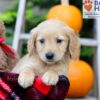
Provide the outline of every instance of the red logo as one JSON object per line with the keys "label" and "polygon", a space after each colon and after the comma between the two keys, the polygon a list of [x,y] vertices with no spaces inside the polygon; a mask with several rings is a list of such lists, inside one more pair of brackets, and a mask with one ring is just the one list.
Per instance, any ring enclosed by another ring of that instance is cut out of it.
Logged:
{"label": "red logo", "polygon": [[92,11],[91,10],[93,6],[93,4],[92,0],[84,0],[83,5],[84,9],[88,11]]}

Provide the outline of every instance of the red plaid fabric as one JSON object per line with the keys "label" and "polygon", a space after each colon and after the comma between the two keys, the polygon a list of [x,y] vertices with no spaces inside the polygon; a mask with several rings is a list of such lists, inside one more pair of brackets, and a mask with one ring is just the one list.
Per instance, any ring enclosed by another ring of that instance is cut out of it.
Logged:
{"label": "red plaid fabric", "polygon": [[55,86],[51,86],[51,88],[47,95],[44,94],[35,87],[37,86],[34,86],[35,83],[38,77],[36,77],[35,81],[33,85],[33,86],[30,87],[26,89],[24,89],[18,85],[17,81],[18,75],[18,74],[11,73],[7,72],[0,72],[0,100],[64,100],[64,98],[65,98],[68,91],[70,85],[68,79],[64,76],[59,76],[59,81],[57,85]]}

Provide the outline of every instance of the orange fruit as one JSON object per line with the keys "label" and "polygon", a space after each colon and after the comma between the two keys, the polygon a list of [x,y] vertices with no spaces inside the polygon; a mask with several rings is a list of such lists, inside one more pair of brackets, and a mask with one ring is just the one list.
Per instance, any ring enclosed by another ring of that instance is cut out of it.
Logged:
{"label": "orange fruit", "polygon": [[70,5],[57,5],[53,7],[52,7],[48,13],[47,18],[50,19],[55,19],[63,21],[77,32],[79,32],[81,30],[83,21],[82,18],[81,12],[80,11],[77,7]]}
{"label": "orange fruit", "polygon": [[85,61],[80,60],[78,61],[71,61],[69,65],[68,77],[70,82],[70,87],[68,93],[68,95],[67,96],[72,98],[79,97],[83,97],[87,95],[88,95],[88,94],[92,88],[93,86],[94,80],[94,76],[93,71],[90,66],[90,65],[85,62]]}

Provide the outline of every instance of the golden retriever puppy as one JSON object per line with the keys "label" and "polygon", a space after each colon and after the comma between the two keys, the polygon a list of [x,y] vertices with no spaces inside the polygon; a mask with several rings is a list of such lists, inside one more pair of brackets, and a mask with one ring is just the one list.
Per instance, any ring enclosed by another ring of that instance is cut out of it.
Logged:
{"label": "golden retriever puppy", "polygon": [[19,61],[19,62],[12,71],[13,72],[19,73],[18,82],[21,87],[26,88],[32,85],[34,81],[34,79],[36,75],[40,75],[42,77],[42,81],[48,85],[56,85],[56,84],[58,81],[59,75],[67,75],[68,67],[69,62],[71,58],[77,60],[79,56],[79,39],[72,29],[62,22],[57,20],[47,20],[38,25],[36,28],[32,29],[30,38],[28,42],[28,54]]}

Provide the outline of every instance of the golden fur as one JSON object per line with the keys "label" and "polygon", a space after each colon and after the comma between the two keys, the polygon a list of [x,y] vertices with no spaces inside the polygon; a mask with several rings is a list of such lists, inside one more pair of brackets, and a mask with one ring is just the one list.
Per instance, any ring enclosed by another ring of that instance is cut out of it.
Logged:
{"label": "golden fur", "polygon": [[[79,47],[80,49],[79,43],[79,39],[77,35],[76,35],[72,29],[62,22],[61,22],[57,20],[47,20],[38,25],[36,28],[32,29],[31,34],[31,36],[28,42],[28,54],[20,60],[16,67],[13,70],[13,72],[20,73],[18,80],[19,83],[22,87],[26,88],[32,85],[34,80],[35,75],[41,75],[43,82],[44,82],[49,85],[55,85],[58,81],[59,74],[60,75],[67,75],[68,68],[68,64],[70,60],[70,58],[77,60],[79,57]],[[47,52],[52,52],[54,55],[54,59],[51,61],[48,60],[45,55],[46,55]]]}

